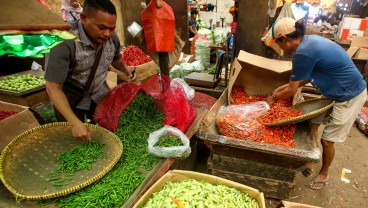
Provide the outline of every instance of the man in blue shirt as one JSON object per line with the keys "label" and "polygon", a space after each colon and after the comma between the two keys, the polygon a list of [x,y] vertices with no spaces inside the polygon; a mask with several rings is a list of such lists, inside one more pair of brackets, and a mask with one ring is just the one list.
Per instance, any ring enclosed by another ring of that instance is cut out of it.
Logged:
{"label": "man in blue shirt", "polygon": [[309,184],[309,188],[316,190],[322,189],[328,184],[329,178],[329,168],[333,160],[335,152],[334,142],[343,142],[346,138],[355,120],[357,115],[366,101],[367,95],[366,84],[362,76],[346,52],[338,45],[322,37],[314,35],[304,35],[304,28],[302,20],[297,22],[294,19],[286,17],[281,19],[274,24],[272,28],[272,34],[275,41],[285,52],[295,52],[292,62],[293,66],[289,83],[274,90],[267,100],[270,104],[279,99],[283,100],[291,97],[297,92],[298,88],[308,83],[312,83],[324,96],[336,101],[331,112],[320,122],[313,124],[317,119],[312,120],[312,130],[317,130],[320,123],[325,125],[321,139],[321,143],[323,148],[322,163],[322,167],[319,173]]}

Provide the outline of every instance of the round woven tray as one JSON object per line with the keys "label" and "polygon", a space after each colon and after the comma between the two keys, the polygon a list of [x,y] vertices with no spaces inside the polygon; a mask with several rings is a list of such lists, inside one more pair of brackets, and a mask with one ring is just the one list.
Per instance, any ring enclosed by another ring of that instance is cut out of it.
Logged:
{"label": "round woven tray", "polygon": [[96,125],[86,124],[89,128],[91,132],[91,141],[98,141],[104,144],[103,149],[105,156],[94,162],[90,170],[85,170],[77,171],[65,185],[61,186],[55,186],[49,181],[50,173],[54,172],[59,165],[56,159],[59,155],[67,150],[83,143],[83,141],[75,139],[71,133],[71,129],[68,123],[64,122],[58,122],[44,125],[31,129],[16,137],[3,151],[0,157],[0,178],[9,191],[13,193],[17,199],[39,200],[55,198],[66,195],[81,189],[91,184],[99,179],[111,170],[121,157],[123,150],[123,145],[118,137],[110,131]]}
{"label": "round woven tray", "polygon": [[279,126],[301,122],[315,117],[325,112],[329,109],[334,105],[335,101],[331,100],[327,98],[322,98],[318,99],[314,99],[299,103],[293,106],[293,108],[299,110],[303,110],[303,114],[299,116],[290,118],[288,119],[272,123],[264,123],[264,125],[269,126]]}

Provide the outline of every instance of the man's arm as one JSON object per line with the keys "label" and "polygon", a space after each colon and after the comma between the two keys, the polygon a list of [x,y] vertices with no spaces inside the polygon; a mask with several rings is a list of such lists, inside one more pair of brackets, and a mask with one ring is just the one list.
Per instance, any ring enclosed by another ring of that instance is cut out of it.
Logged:
{"label": "man's arm", "polygon": [[268,96],[267,101],[270,104],[274,103],[277,100],[283,100],[287,99],[291,97],[297,93],[299,87],[303,86],[311,81],[307,80],[300,80],[298,81],[289,81],[289,83],[281,86],[275,89],[272,94]]}
{"label": "man's arm", "polygon": [[113,62],[112,61],[112,66],[120,71],[121,71],[127,76],[128,80],[134,80],[136,76],[136,74],[130,71],[129,71],[124,62],[122,58],[121,58],[117,60]]}
{"label": "man's arm", "polygon": [[72,130],[72,132],[73,136],[79,139],[90,141],[90,132],[88,128],[84,125],[74,113],[71,108],[69,103],[63,91],[62,90],[62,84],[57,83],[48,81],[46,81],[46,90],[54,106],[65,119],[70,123]]}
{"label": "man's arm", "polygon": [[197,31],[198,30],[194,29],[193,28],[190,24],[189,29],[193,34],[197,35]]}

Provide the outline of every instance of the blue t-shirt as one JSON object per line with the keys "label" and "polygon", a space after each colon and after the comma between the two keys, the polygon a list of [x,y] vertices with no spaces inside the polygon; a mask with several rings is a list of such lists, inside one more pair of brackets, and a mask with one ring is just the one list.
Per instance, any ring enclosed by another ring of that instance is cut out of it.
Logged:
{"label": "blue t-shirt", "polygon": [[349,100],[362,92],[366,88],[366,84],[361,74],[356,67],[351,59],[342,47],[335,43],[323,37],[315,35],[305,35],[297,49],[292,61],[293,67],[290,79],[291,81],[308,80],[325,96],[338,102],[343,102]]}

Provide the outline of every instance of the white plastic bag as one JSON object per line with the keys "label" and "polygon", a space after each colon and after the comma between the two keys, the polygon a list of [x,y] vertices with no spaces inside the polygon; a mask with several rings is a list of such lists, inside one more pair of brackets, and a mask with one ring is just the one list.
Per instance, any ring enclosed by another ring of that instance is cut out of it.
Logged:
{"label": "white plastic bag", "polygon": [[[190,142],[187,136],[182,132],[178,129],[174,127],[165,125],[164,127],[158,130],[153,132],[149,135],[148,142],[148,151],[149,153],[159,157],[170,158],[185,158],[189,156],[191,152],[190,143]],[[164,136],[169,133],[180,138],[183,144],[183,146],[162,147],[158,146],[153,146],[159,141],[160,137]]]}
{"label": "white plastic bag", "polygon": [[191,63],[191,64],[194,70],[194,71],[199,72],[201,72],[205,70],[205,68],[202,64],[201,61],[198,60]]}
{"label": "white plastic bag", "polygon": [[181,85],[183,88],[185,92],[186,96],[188,100],[192,100],[194,98],[195,94],[195,90],[188,85],[184,80],[179,78],[177,78],[173,79],[170,83],[170,87],[172,88],[175,88],[179,85]]}

